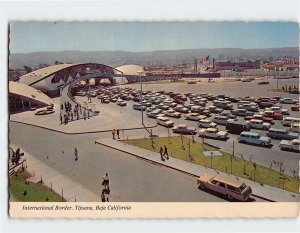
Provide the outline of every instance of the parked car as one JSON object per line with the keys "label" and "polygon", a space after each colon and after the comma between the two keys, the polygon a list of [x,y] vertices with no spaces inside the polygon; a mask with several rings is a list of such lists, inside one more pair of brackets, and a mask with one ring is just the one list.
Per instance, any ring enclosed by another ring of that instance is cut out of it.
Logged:
{"label": "parked car", "polygon": [[187,103],[183,105],[184,107],[190,109],[194,106],[195,106],[195,104],[189,103],[190,104]]}
{"label": "parked car", "polygon": [[252,193],[252,191],[251,187],[240,181],[235,178],[231,178],[227,176],[220,175],[204,174],[197,178],[197,184],[199,188],[204,189],[208,189],[221,194],[225,195],[229,200],[233,200],[235,199],[241,201],[247,201]]}
{"label": "parked car", "polygon": [[192,113],[199,113],[199,111],[200,111],[204,108],[200,106],[195,106],[197,105],[193,106],[192,106],[190,110],[191,110]]}
{"label": "parked car", "polygon": [[270,146],[271,144],[271,139],[268,137],[261,136],[259,133],[253,132],[249,132],[243,131],[238,137],[238,141],[242,143],[248,143],[256,145],[265,146]]}
{"label": "parked car", "polygon": [[178,106],[174,107],[174,110],[178,112],[184,113],[188,113],[189,111],[190,110],[182,105],[176,105]]}
{"label": "parked car", "polygon": [[214,113],[219,114],[223,112],[223,109],[219,108],[215,106],[208,106],[207,109],[212,113]]}
{"label": "parked car", "polygon": [[270,108],[266,108],[265,110],[270,110],[275,112],[276,113],[281,113],[283,115],[290,115],[289,110],[284,108],[282,108],[278,106],[274,106]]}
{"label": "parked car", "polygon": [[157,109],[157,107],[155,106],[150,106],[152,107],[147,107],[146,110],[146,112],[151,112]]}
{"label": "parked car", "polygon": [[141,110],[145,111],[146,110],[146,106],[142,105],[138,103],[137,104],[133,104],[133,109],[136,110],[143,111]]}
{"label": "parked car", "polygon": [[157,124],[158,124],[165,127],[172,127],[174,126],[174,122],[169,119],[170,118],[164,117],[157,117]]}
{"label": "parked car", "polygon": [[292,140],[282,140],[279,145],[280,149],[283,150],[287,150],[291,151],[300,152],[300,139],[294,139]]}
{"label": "parked car", "polygon": [[228,137],[228,133],[225,131],[221,131],[216,128],[203,128],[199,130],[199,134],[198,135],[199,137],[203,137],[212,138],[220,140],[226,140]]}
{"label": "parked car", "polygon": [[196,133],[196,128],[194,127],[189,127],[185,125],[179,125],[177,126],[176,126],[172,129],[173,133],[182,134],[195,135]]}
{"label": "parked car", "polygon": [[227,110],[232,110],[233,108],[233,104],[229,101],[222,100],[224,101],[216,100],[214,100],[213,102],[214,106],[218,107],[219,108]]}
{"label": "parked car", "polygon": [[157,104],[157,108],[164,110],[168,110],[170,108],[162,103],[161,102],[158,106]]}
{"label": "parked car", "polygon": [[175,107],[177,104],[172,101],[174,100],[168,99],[167,99],[163,101],[163,105],[165,105],[169,107]]}
{"label": "parked car", "polygon": [[163,111],[163,112],[166,116],[176,118],[180,118],[181,117],[181,113],[174,111],[176,110],[171,109],[169,110]]}
{"label": "parked car", "polygon": [[152,118],[156,119],[158,114],[159,114],[163,111],[160,109],[156,109],[152,111],[145,114],[150,118]]}
{"label": "parked car", "polygon": [[287,104],[294,104],[298,102],[297,100],[290,98],[283,98],[279,100],[280,103]]}
{"label": "parked car", "polygon": [[250,128],[254,129],[269,130],[267,129],[271,128],[271,124],[269,123],[264,122],[261,120],[255,119],[251,119],[253,120],[248,121]]}
{"label": "parked car", "polygon": [[187,113],[189,114],[185,114],[184,117],[186,120],[198,121],[202,119],[206,119],[206,116],[198,114],[199,113]]}
{"label": "parked car", "polygon": [[202,128],[216,128],[217,126],[217,124],[213,122],[209,119],[203,119],[199,121],[198,126]]}
{"label": "parked car", "polygon": [[254,112],[250,112],[245,109],[238,109],[234,110],[231,110],[231,113],[237,116],[241,116],[242,117],[254,115]]}
{"label": "parked car", "polygon": [[117,100],[116,103],[117,105],[122,106],[126,106],[127,104],[125,101],[121,100]]}
{"label": "parked car", "polygon": [[282,122],[282,125],[285,126],[291,126],[291,124],[299,124],[300,122],[300,118],[290,117],[285,117]]}
{"label": "parked car", "polygon": [[221,125],[226,125],[229,118],[227,116],[217,115],[211,120],[215,123]]}
{"label": "parked car", "polygon": [[281,128],[271,127],[266,135],[270,137],[270,138],[284,140],[282,139],[290,140],[299,138],[299,133],[297,133],[291,132],[286,129]]}
{"label": "parked car", "polygon": [[228,132],[232,134],[236,134],[239,135],[244,131],[250,131],[250,128],[249,123],[248,123],[245,121],[238,121],[228,120],[226,126],[227,133]]}
{"label": "parked car", "polygon": [[107,104],[111,102],[110,101],[108,98],[104,98],[103,101],[103,103]]}
{"label": "parked car", "polygon": [[254,119],[258,120],[262,120],[264,122],[268,123],[272,125],[274,124],[273,118],[267,117],[265,117],[261,114],[256,114],[252,116],[248,116],[243,119],[245,120],[249,120],[247,121]]}
{"label": "parked car", "polygon": [[273,106],[274,104],[275,103],[269,101],[267,102],[258,102],[259,109],[260,108],[269,108]]}
{"label": "parked car", "polygon": [[275,113],[274,111],[268,110],[269,111],[265,111],[261,114],[263,114],[263,116],[273,118],[275,120],[282,120],[283,118],[283,117],[281,113]]}
{"label": "parked car", "polygon": [[293,105],[290,107],[291,111],[299,111],[299,104],[297,105]]}
{"label": "parked car", "polygon": [[220,114],[220,115],[225,116],[226,116],[230,119],[235,119],[238,117],[234,114],[233,114],[229,111],[230,112],[225,111],[221,113]]}
{"label": "parked car", "polygon": [[291,124],[290,131],[293,132],[299,133],[300,131],[300,124]]}
{"label": "parked car", "polygon": [[247,104],[239,105],[239,109],[246,109],[247,111],[256,112],[258,111],[258,107],[255,103],[255,105],[250,103],[251,104]]}

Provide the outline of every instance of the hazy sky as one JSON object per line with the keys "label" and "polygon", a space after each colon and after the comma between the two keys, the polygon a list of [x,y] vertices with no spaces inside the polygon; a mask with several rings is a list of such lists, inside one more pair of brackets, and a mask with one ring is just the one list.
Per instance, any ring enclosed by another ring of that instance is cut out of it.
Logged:
{"label": "hazy sky", "polygon": [[77,23],[64,23],[16,22],[11,24],[10,31],[10,51],[13,53],[23,53],[41,51],[57,51],[70,50],[93,51],[99,50],[114,51],[120,50],[125,51],[141,51],[170,50],[196,48],[265,48],[288,47],[297,47],[299,44],[299,28],[297,23],[206,23],[202,22],[178,23],[94,23],[89,22]]}

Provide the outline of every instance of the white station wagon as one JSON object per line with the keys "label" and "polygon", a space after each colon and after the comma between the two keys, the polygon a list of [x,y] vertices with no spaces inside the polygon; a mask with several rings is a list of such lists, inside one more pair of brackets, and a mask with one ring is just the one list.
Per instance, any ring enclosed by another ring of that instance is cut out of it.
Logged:
{"label": "white station wagon", "polygon": [[294,139],[292,140],[282,140],[279,145],[279,147],[283,150],[288,150],[293,151],[300,152],[300,139]]}
{"label": "white station wagon", "polygon": [[252,120],[248,121],[250,127],[254,129],[256,129],[267,130],[271,128],[271,124],[269,123],[263,122],[262,120],[254,119],[250,119]]}
{"label": "white station wagon", "polygon": [[247,201],[252,193],[252,190],[250,186],[248,186],[244,183],[234,178],[229,177],[220,175],[216,175],[208,174],[207,173],[202,175],[197,179],[197,184],[199,188],[204,189],[208,189],[221,194],[226,195],[226,197],[230,200],[234,200],[234,199],[242,201]]}
{"label": "white station wagon", "polygon": [[176,118],[180,118],[181,117],[181,113],[174,111],[176,110],[171,109],[169,110],[167,110],[163,112],[166,116]]}
{"label": "white station wagon", "polygon": [[186,120],[198,121],[202,119],[205,119],[206,117],[206,116],[198,114],[199,113],[188,113],[190,114],[185,114],[184,117]]}
{"label": "white station wagon", "polygon": [[198,126],[202,128],[216,128],[217,126],[217,124],[213,122],[209,119],[203,119],[199,121]]}
{"label": "white station wagon", "polygon": [[238,141],[242,143],[244,142],[256,145],[264,146],[268,146],[271,145],[271,139],[268,137],[261,136],[259,133],[243,131],[238,137]]}
{"label": "white station wagon", "polygon": [[209,128],[205,129],[200,129],[199,132],[198,136],[200,137],[215,138],[213,139],[223,140],[227,139],[228,135],[228,132],[224,131],[220,131],[216,128]]}
{"label": "white station wagon", "polygon": [[162,126],[167,127],[173,127],[174,123],[174,122],[170,120],[166,117],[157,117],[157,123]]}

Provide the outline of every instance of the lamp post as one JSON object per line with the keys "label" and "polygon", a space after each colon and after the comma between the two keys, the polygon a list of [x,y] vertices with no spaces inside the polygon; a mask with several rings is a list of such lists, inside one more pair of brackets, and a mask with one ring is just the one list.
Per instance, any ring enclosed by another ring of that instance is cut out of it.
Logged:
{"label": "lamp post", "polygon": [[141,109],[141,113],[142,125],[147,132],[151,135],[151,139],[152,137],[152,131],[150,132],[147,128],[144,123],[144,116],[143,118],[144,113],[142,101],[143,101],[143,96],[142,91],[143,93],[142,84],[142,74],[145,73],[141,70],[137,72],[139,76],[140,88],[140,93]]}

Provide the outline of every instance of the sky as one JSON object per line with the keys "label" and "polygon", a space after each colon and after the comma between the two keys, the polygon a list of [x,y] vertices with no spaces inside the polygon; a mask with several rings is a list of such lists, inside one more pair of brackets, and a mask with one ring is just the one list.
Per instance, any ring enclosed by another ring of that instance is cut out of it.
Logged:
{"label": "sky", "polygon": [[130,51],[134,52],[143,51],[169,50],[186,49],[215,48],[246,48],[244,49],[259,48],[299,47],[299,28],[297,23],[269,22],[254,23],[232,22],[223,23],[191,22],[179,22],[169,23],[155,22],[151,23],[109,22],[102,23],[96,22],[74,22],[70,23],[62,22],[14,22],[10,24],[10,53],[26,53],[42,51],[59,51],[68,50],[91,51]]}

